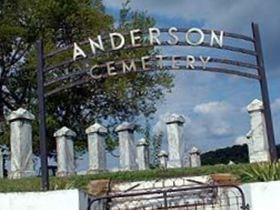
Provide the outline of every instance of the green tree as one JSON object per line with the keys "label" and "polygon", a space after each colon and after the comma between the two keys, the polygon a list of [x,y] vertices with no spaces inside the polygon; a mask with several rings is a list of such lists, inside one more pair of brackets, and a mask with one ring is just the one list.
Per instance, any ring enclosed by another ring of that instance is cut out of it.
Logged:
{"label": "green tree", "polygon": [[[0,40],[0,122],[4,122],[4,114],[19,107],[24,107],[37,114],[36,85],[36,51],[34,47],[35,41],[39,38],[43,39],[46,53],[57,48],[66,46],[74,42],[78,42],[90,37],[95,37],[102,32],[108,32],[112,30],[126,31],[132,28],[144,29],[155,24],[154,20],[142,12],[132,12],[127,3],[120,12],[121,18],[118,26],[114,27],[112,18],[104,13],[104,7],[101,0],[63,0],[59,1],[53,0],[3,0],[0,6],[0,25],[1,29]],[[139,74],[131,73],[124,76],[118,76],[106,79],[90,80],[87,84],[64,91],[47,99],[47,117],[49,150],[54,150],[55,143],[51,136],[55,130],[63,126],[67,126],[73,129],[79,134],[75,145],[82,151],[85,147],[85,136],[84,131],[86,127],[97,121],[106,123],[111,132],[107,149],[113,150],[117,144],[113,130],[115,125],[124,120],[132,121],[141,116],[150,117],[156,110],[156,103],[163,99],[164,93],[172,88],[172,77],[166,72],[162,72]],[[108,59],[112,60],[149,54],[155,52],[151,47],[130,52],[122,52],[112,55]],[[38,152],[38,124],[37,120],[34,124],[34,151]],[[68,53],[50,61],[50,65],[70,57]],[[8,145],[8,130],[0,142]],[[72,66],[68,66],[64,70],[71,71]],[[54,72],[51,76],[57,77],[58,73]]]}

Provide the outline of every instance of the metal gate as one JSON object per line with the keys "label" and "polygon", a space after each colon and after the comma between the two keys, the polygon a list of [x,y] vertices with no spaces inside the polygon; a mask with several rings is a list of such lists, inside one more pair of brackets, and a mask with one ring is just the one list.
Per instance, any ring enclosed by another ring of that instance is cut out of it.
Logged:
{"label": "metal gate", "polygon": [[111,194],[107,196],[89,199],[88,206],[88,210],[141,210],[148,210],[161,209],[165,210],[169,209],[180,210],[186,209],[187,210],[249,210],[249,205],[246,203],[244,193],[240,187],[233,185],[203,185],[205,186],[187,187],[178,187],[174,188],[145,191],[129,193],[119,193]]}

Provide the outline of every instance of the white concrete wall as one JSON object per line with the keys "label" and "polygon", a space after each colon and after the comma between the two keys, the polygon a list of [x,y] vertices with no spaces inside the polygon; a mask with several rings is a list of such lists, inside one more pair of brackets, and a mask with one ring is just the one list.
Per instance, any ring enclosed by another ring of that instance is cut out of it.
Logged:
{"label": "white concrete wall", "polygon": [[[61,191],[39,192],[17,193],[0,193],[0,210],[87,210],[87,195],[79,190],[59,190]],[[245,184],[241,185],[241,187],[245,193],[246,201],[250,206],[250,210],[280,210],[280,181],[276,181],[274,182],[269,182],[257,183]],[[152,186],[156,187],[162,186],[162,182],[157,182],[156,186],[152,182],[143,182],[142,187],[137,187],[137,190],[142,189],[146,189]],[[176,180],[169,179],[164,183],[167,185],[173,185],[175,181],[175,186],[178,186],[179,182],[176,178]],[[127,187],[130,187],[136,183],[128,183],[122,186],[118,184],[118,190],[123,189],[127,189]],[[191,179],[202,181],[207,179],[207,175],[199,178],[197,177]],[[92,206],[94,210],[100,210],[100,208]]]}
{"label": "white concrete wall", "polygon": [[60,191],[39,192],[17,193],[0,193],[0,210],[87,210],[87,195],[79,190],[62,190]]}
{"label": "white concrete wall", "polygon": [[243,184],[241,187],[245,194],[247,203],[249,203],[250,207],[250,210],[280,210],[280,181],[275,181],[271,182],[263,182],[257,183]]}

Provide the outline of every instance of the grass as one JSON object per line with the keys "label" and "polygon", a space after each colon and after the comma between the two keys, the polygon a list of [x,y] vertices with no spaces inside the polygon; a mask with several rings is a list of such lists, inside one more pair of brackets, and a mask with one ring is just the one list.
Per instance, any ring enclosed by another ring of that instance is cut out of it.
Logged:
{"label": "grass", "polygon": [[[161,170],[159,169],[142,171],[120,172],[102,173],[94,175],[77,175],[65,178],[51,177],[50,180],[50,186],[51,190],[66,189],[76,188],[80,189],[85,190],[88,184],[91,180],[106,179],[110,179],[114,181],[140,181],[156,179],[187,176],[207,175],[215,173],[230,173],[238,176],[242,182],[250,182],[253,180],[248,178],[246,171],[250,170],[255,165],[245,164],[240,164],[236,165],[225,165],[205,166],[197,168],[185,168],[175,169]],[[0,179],[0,192],[19,192],[40,191],[40,180],[39,176],[34,178],[27,178],[16,180]]]}

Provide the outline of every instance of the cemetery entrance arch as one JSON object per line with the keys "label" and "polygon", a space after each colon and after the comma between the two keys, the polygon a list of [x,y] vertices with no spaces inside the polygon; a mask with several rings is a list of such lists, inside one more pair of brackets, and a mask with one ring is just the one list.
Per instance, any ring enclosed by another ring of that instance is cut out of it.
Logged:
{"label": "cemetery entrance arch", "polygon": [[[259,81],[264,110],[265,119],[270,151],[271,160],[275,161],[277,158],[274,135],[267,82],[260,36],[258,24],[252,22],[252,29],[253,35],[249,36],[221,31],[200,29],[196,28],[180,29],[174,27],[161,29],[157,28],[150,28],[146,31],[142,31],[138,29],[132,30],[129,33],[123,34],[115,32],[103,36],[99,35],[96,39],[90,39],[57,49],[47,54],[44,54],[43,43],[40,39],[37,43],[38,57],[37,78],[39,106],[40,142],[42,173],[42,188],[46,190],[49,188],[47,165],[46,123],[45,118],[46,113],[45,104],[45,100],[49,97],[62,91],[86,84],[93,79],[105,78],[111,76],[124,74],[132,71],[138,73],[159,70],[180,70],[203,71],[222,73],[243,77]],[[209,48],[225,52],[232,52],[253,58],[253,62],[236,59],[230,59],[222,57],[199,56],[187,55],[180,56],[168,55],[155,55],[118,61],[112,61],[97,65],[92,63],[90,59],[95,57],[99,57],[108,53],[114,53],[123,50],[130,50],[149,47],[166,47],[170,48],[176,46],[197,48],[198,47]],[[233,44],[224,44],[224,39],[243,42],[239,45]],[[74,65],[79,66],[73,71],[62,71]],[[54,62],[49,60],[63,55],[64,59]],[[168,37],[168,40],[160,40],[161,33]],[[129,37],[129,45],[125,45],[127,41],[127,37]],[[85,50],[86,45],[92,51]],[[72,50],[73,57],[69,56]],[[105,48],[110,45],[110,49]]]}

